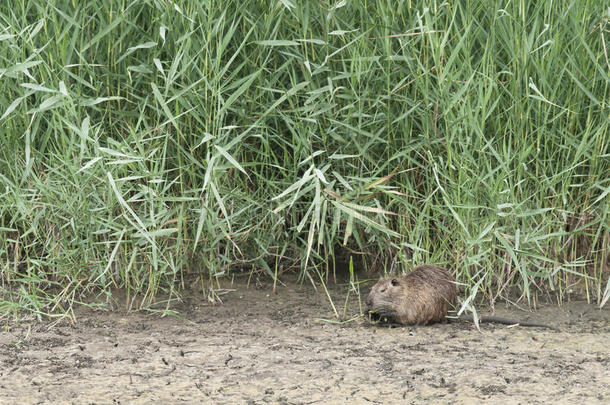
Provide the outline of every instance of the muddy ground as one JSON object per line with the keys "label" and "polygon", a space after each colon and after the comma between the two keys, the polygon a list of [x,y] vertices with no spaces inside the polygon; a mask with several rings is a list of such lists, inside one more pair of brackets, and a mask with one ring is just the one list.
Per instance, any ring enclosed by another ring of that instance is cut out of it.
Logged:
{"label": "muddy ground", "polygon": [[[287,283],[272,293],[267,282],[246,288],[245,281],[225,282],[222,305],[210,305],[201,295],[193,294],[177,307],[182,318],[118,311],[80,309],[75,312],[76,321],[6,323],[0,336],[0,402],[10,404],[103,404],[248,403],[252,404],[435,403],[610,403],[610,308],[599,309],[583,302],[543,305],[533,313],[496,304],[496,315],[540,321],[555,326],[558,330],[484,324],[480,332],[470,323],[464,321],[421,327],[389,328],[369,325],[363,318],[341,325],[323,321],[335,318],[324,289],[313,290],[311,284]],[[331,293],[338,311],[342,313],[347,294],[346,285],[331,285]],[[357,315],[359,306],[355,294],[350,294],[347,316]]]}

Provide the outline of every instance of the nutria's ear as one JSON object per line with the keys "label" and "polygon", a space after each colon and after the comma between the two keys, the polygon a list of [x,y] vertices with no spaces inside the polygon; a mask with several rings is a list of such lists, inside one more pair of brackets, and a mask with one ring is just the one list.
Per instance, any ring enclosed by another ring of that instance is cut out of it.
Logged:
{"label": "nutria's ear", "polygon": [[391,282],[392,286],[398,286],[398,284],[399,284],[397,279],[392,279]]}

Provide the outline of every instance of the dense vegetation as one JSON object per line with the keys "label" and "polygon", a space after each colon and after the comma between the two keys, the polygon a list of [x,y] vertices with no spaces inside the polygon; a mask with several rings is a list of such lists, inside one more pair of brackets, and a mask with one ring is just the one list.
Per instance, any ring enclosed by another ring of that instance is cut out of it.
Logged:
{"label": "dense vegetation", "polygon": [[560,298],[577,287],[599,304],[610,294],[608,275],[610,235],[610,140],[608,135],[610,91],[610,11],[601,1],[415,1],[411,0],[313,1],[277,0],[257,1],[133,0],[67,1],[17,0],[0,4],[0,284],[4,314],[20,308],[39,313],[60,313],[90,294],[110,294],[113,288],[122,288],[148,306],[160,293],[173,298],[184,288],[187,275],[198,274],[203,293],[213,294],[214,280],[235,271],[261,272],[273,277],[291,269],[314,279],[335,271],[336,257],[354,257],[354,265],[382,271],[406,271],[410,265],[429,262],[447,265],[466,286],[466,296],[497,300],[515,286],[530,304],[535,291],[557,291]]}

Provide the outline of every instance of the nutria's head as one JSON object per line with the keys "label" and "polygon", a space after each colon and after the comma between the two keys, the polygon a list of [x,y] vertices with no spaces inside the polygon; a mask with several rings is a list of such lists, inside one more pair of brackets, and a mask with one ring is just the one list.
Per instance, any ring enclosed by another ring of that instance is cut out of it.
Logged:
{"label": "nutria's head", "polygon": [[384,319],[391,322],[396,321],[396,315],[400,311],[400,307],[404,301],[405,293],[404,277],[388,277],[380,280],[373,286],[366,299],[366,312],[369,313],[372,319],[377,320]]}

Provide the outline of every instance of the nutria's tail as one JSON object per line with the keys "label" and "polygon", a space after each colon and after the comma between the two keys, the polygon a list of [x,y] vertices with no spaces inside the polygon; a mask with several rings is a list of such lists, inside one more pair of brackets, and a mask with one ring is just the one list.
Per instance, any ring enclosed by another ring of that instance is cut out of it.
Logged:
{"label": "nutria's tail", "polygon": [[[478,318],[480,323],[496,323],[506,325],[515,325],[527,327],[537,327],[546,328],[554,330],[558,329],[554,327],[549,325],[530,321],[522,320],[516,320],[494,316],[482,316]],[[473,321],[472,317],[462,315],[457,319],[468,321]]]}

